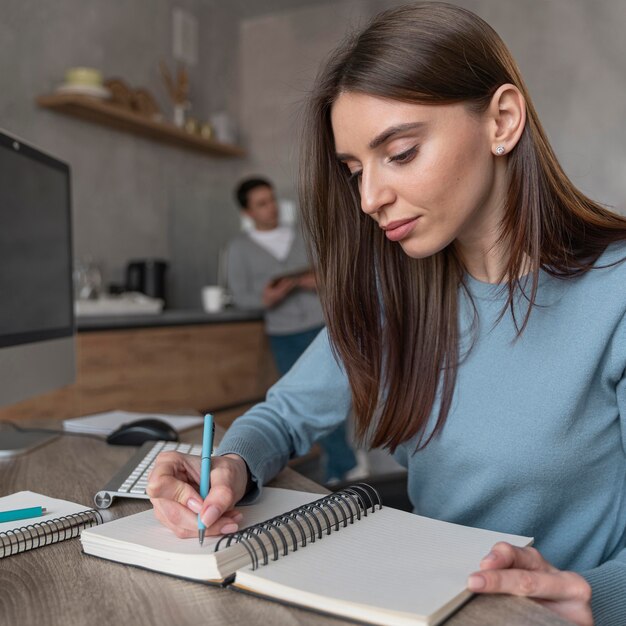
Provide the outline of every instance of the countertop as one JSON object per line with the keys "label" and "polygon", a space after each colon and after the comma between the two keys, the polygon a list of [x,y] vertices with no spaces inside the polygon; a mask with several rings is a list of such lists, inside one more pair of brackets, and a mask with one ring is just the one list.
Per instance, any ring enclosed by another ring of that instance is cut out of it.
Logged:
{"label": "countertop", "polygon": [[177,326],[198,324],[229,323],[263,320],[263,312],[259,310],[244,310],[228,307],[222,311],[214,313],[207,313],[202,310],[180,310],[174,309],[155,314],[137,314],[90,316],[76,317],[76,327],[79,332],[83,332],[107,330],[116,330],[155,327]]}

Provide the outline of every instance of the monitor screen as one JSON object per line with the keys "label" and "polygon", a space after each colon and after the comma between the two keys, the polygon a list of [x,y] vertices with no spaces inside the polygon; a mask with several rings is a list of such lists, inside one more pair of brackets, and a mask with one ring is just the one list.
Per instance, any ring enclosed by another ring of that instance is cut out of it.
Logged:
{"label": "monitor screen", "polygon": [[10,135],[0,132],[0,405],[6,405],[73,381],[74,370],[73,337],[74,330],[70,196],[70,173],[68,165]]}
{"label": "monitor screen", "polygon": [[71,251],[69,215],[69,169],[66,165],[7,137],[0,144],[0,296],[0,347],[71,335],[73,326],[73,307],[71,283]]}

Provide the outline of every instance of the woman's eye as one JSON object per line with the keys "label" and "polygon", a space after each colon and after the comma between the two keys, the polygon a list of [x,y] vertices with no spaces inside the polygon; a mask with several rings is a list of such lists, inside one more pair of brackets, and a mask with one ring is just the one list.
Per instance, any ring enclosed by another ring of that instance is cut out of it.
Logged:
{"label": "woman's eye", "polygon": [[359,171],[350,172],[349,175],[349,181],[358,180],[360,179],[362,174],[362,170],[357,170]]}
{"label": "woman's eye", "polygon": [[413,146],[407,150],[398,154],[389,157],[389,162],[406,163],[410,162],[416,154],[417,150],[417,146]]}

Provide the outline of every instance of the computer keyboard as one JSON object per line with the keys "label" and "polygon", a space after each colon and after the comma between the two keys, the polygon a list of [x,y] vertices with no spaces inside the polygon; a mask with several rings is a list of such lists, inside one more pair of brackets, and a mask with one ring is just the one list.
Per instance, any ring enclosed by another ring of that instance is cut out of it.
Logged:
{"label": "computer keyboard", "polygon": [[156,457],[160,452],[173,451],[200,456],[202,448],[201,444],[197,444],[163,441],[146,441],[133,456],[94,497],[95,505],[99,508],[108,508],[116,497],[147,499],[146,489],[150,472],[154,466]]}

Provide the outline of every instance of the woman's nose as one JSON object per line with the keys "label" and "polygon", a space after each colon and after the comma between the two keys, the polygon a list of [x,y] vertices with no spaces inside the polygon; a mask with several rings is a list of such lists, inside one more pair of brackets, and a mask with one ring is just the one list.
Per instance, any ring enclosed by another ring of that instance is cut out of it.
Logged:
{"label": "woman's nose", "polygon": [[372,216],[393,202],[395,195],[392,189],[382,176],[376,174],[371,172],[362,172],[360,183],[361,205],[362,211],[367,214]]}

